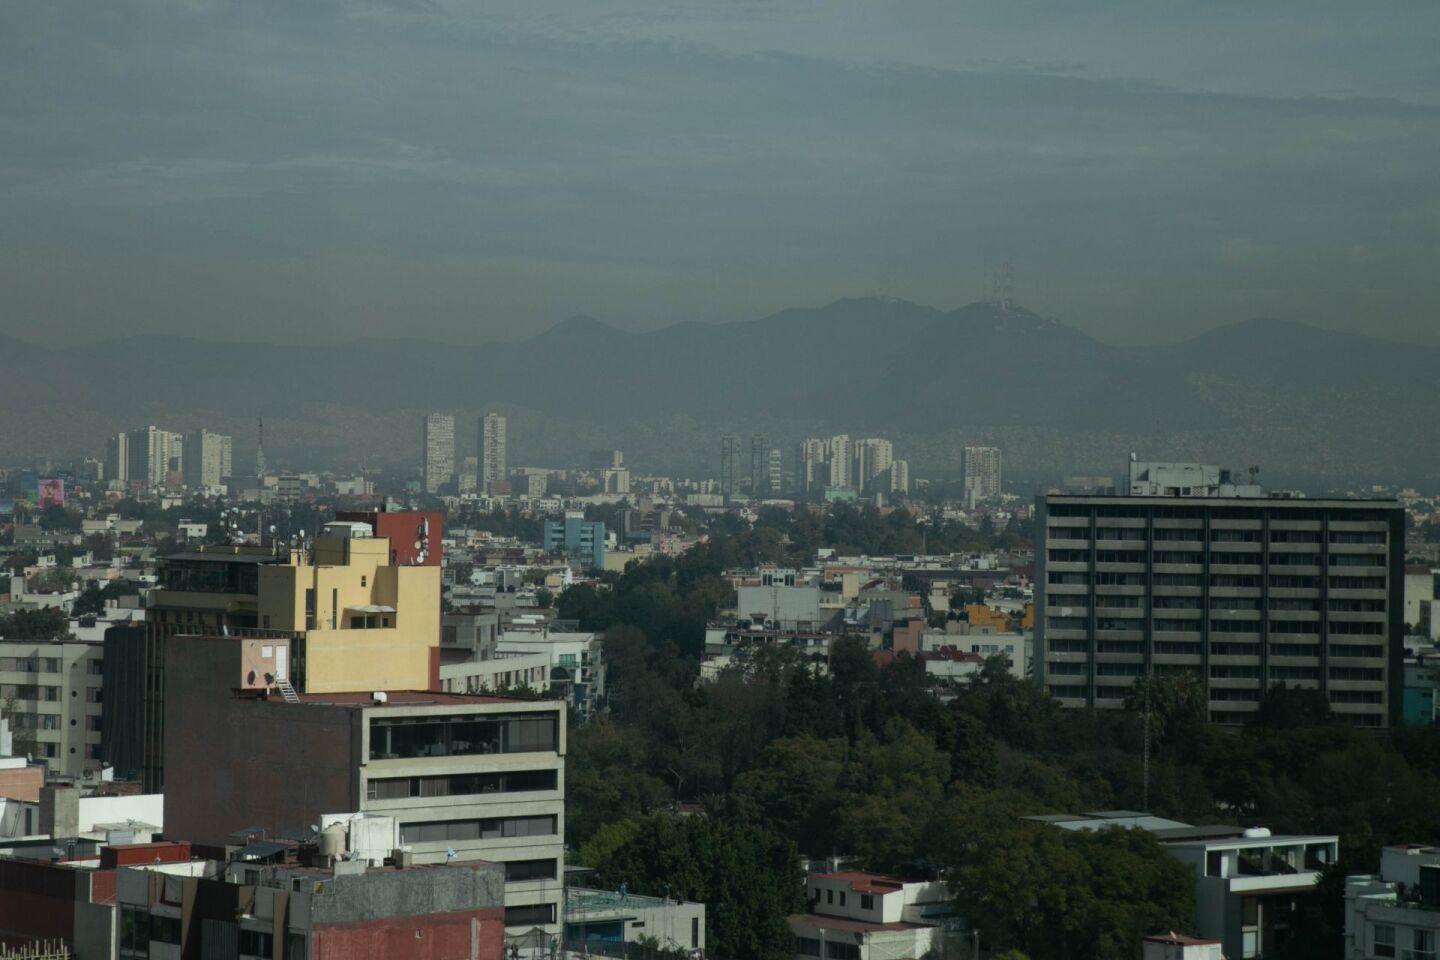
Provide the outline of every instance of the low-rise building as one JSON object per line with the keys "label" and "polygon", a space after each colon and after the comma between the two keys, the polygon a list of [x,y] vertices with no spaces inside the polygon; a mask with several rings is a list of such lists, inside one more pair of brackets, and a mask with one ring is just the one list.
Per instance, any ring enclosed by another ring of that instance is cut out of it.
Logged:
{"label": "low-rise building", "polygon": [[1417,843],[1383,848],[1379,875],[1347,876],[1345,892],[1345,960],[1391,960],[1431,960],[1436,957],[1440,935],[1440,848]]}
{"label": "low-rise building", "polygon": [[638,895],[623,891],[606,891],[571,886],[566,889],[565,944],[566,950],[587,954],[612,955],[626,945],[643,939],[654,942],[663,951],[704,952],[706,909],[704,904],[677,897],[655,897]]}
{"label": "low-rise building", "polygon": [[1298,920],[1297,904],[1314,893],[1323,870],[1338,861],[1338,837],[1331,835],[1273,836],[1268,829],[1227,826],[1197,826],[1133,811],[1120,810],[1077,815],[1046,815],[1023,818],[1068,830],[1143,829],[1154,834],[1167,851],[1194,870],[1196,931],[1201,937],[1221,940],[1225,956],[1237,960],[1275,955],[1289,939]]}
{"label": "low-rise building", "polygon": [[953,918],[953,901],[944,882],[903,878],[859,871],[810,874],[806,884],[810,912],[789,916],[788,923],[795,940],[796,960],[894,960],[924,956],[940,946],[946,922]]}

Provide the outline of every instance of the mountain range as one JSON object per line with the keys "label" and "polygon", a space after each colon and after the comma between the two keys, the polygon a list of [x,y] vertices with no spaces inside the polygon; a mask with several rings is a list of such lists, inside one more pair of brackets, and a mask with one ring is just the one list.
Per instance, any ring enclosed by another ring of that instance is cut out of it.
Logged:
{"label": "mountain range", "polygon": [[916,476],[954,477],[963,444],[1001,445],[1011,477],[1045,482],[1066,474],[1115,474],[1132,450],[1150,459],[1187,458],[1263,468],[1262,481],[1336,485],[1362,481],[1419,483],[1440,473],[1440,447],[1430,442],[1440,421],[1440,396],[1432,385],[1440,350],[1275,320],[1242,320],[1175,344],[1120,348],[1018,306],[977,302],[949,312],[893,298],[860,298],[728,324],[680,323],[650,332],[628,332],[587,317],[572,318],[531,339],[463,347],[414,339],[361,339],[327,346],[214,342],[182,337],[142,336],[56,349],[0,336],[0,458],[8,462],[100,456],[107,434],[152,423],[174,429],[208,428],[234,434],[237,468],[253,455],[256,419],[265,418],[267,458],[292,468],[417,469],[420,455],[420,416],[432,410],[457,413],[461,453],[474,453],[475,418],[492,409],[508,414],[511,464],[579,465],[592,448],[623,448],[634,469],[713,476],[722,432],[762,433],[787,452],[804,435],[889,436]]}

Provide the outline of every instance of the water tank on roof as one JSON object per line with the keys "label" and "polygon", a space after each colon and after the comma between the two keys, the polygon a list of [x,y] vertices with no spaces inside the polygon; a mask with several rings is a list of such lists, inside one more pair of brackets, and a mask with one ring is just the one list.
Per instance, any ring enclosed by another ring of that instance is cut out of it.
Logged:
{"label": "water tank on roof", "polygon": [[1247,828],[1243,832],[1243,836],[1248,839],[1254,839],[1267,838],[1271,837],[1271,832],[1268,828],[1260,827]]}
{"label": "water tank on roof", "polygon": [[347,848],[347,830],[343,823],[336,822],[328,826],[321,832],[320,841],[320,855],[338,859],[345,853]]}

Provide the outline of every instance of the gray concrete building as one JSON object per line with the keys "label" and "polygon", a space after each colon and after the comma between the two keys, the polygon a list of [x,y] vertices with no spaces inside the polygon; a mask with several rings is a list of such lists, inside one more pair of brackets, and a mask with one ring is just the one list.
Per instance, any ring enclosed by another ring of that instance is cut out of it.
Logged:
{"label": "gray concrete building", "polygon": [[1383,728],[1399,721],[1403,695],[1403,509],[1397,501],[1183,496],[1046,496],[1037,497],[1035,679],[1068,707],[1120,708],[1138,676],[1193,673],[1205,687],[1211,722],[1238,724],[1253,716],[1267,688],[1279,684],[1320,690],[1334,711],[1359,726]]}

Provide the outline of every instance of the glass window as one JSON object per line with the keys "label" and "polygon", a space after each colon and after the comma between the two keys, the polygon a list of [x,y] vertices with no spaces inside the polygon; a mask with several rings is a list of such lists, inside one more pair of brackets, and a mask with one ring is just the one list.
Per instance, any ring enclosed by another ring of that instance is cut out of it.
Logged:
{"label": "glass window", "polygon": [[552,903],[543,903],[515,906],[510,906],[505,908],[505,926],[530,926],[554,923],[556,906]]}
{"label": "glass window", "polygon": [[803,956],[817,957],[821,957],[821,946],[819,938],[800,937],[796,937],[796,953]]}
{"label": "glass window", "polygon": [[537,880],[556,880],[556,859],[537,859],[536,860],[510,861],[505,863],[505,882],[521,882]]}
{"label": "glass window", "polygon": [[825,955],[828,960],[860,960],[860,950],[857,944],[830,940],[825,942]]}
{"label": "glass window", "polygon": [[1372,953],[1378,957],[1395,957],[1395,928],[1389,925],[1375,924],[1372,928]]}
{"label": "glass window", "polygon": [[265,932],[250,930],[242,928],[239,932],[238,939],[239,954],[268,958],[273,955],[273,934]]}

